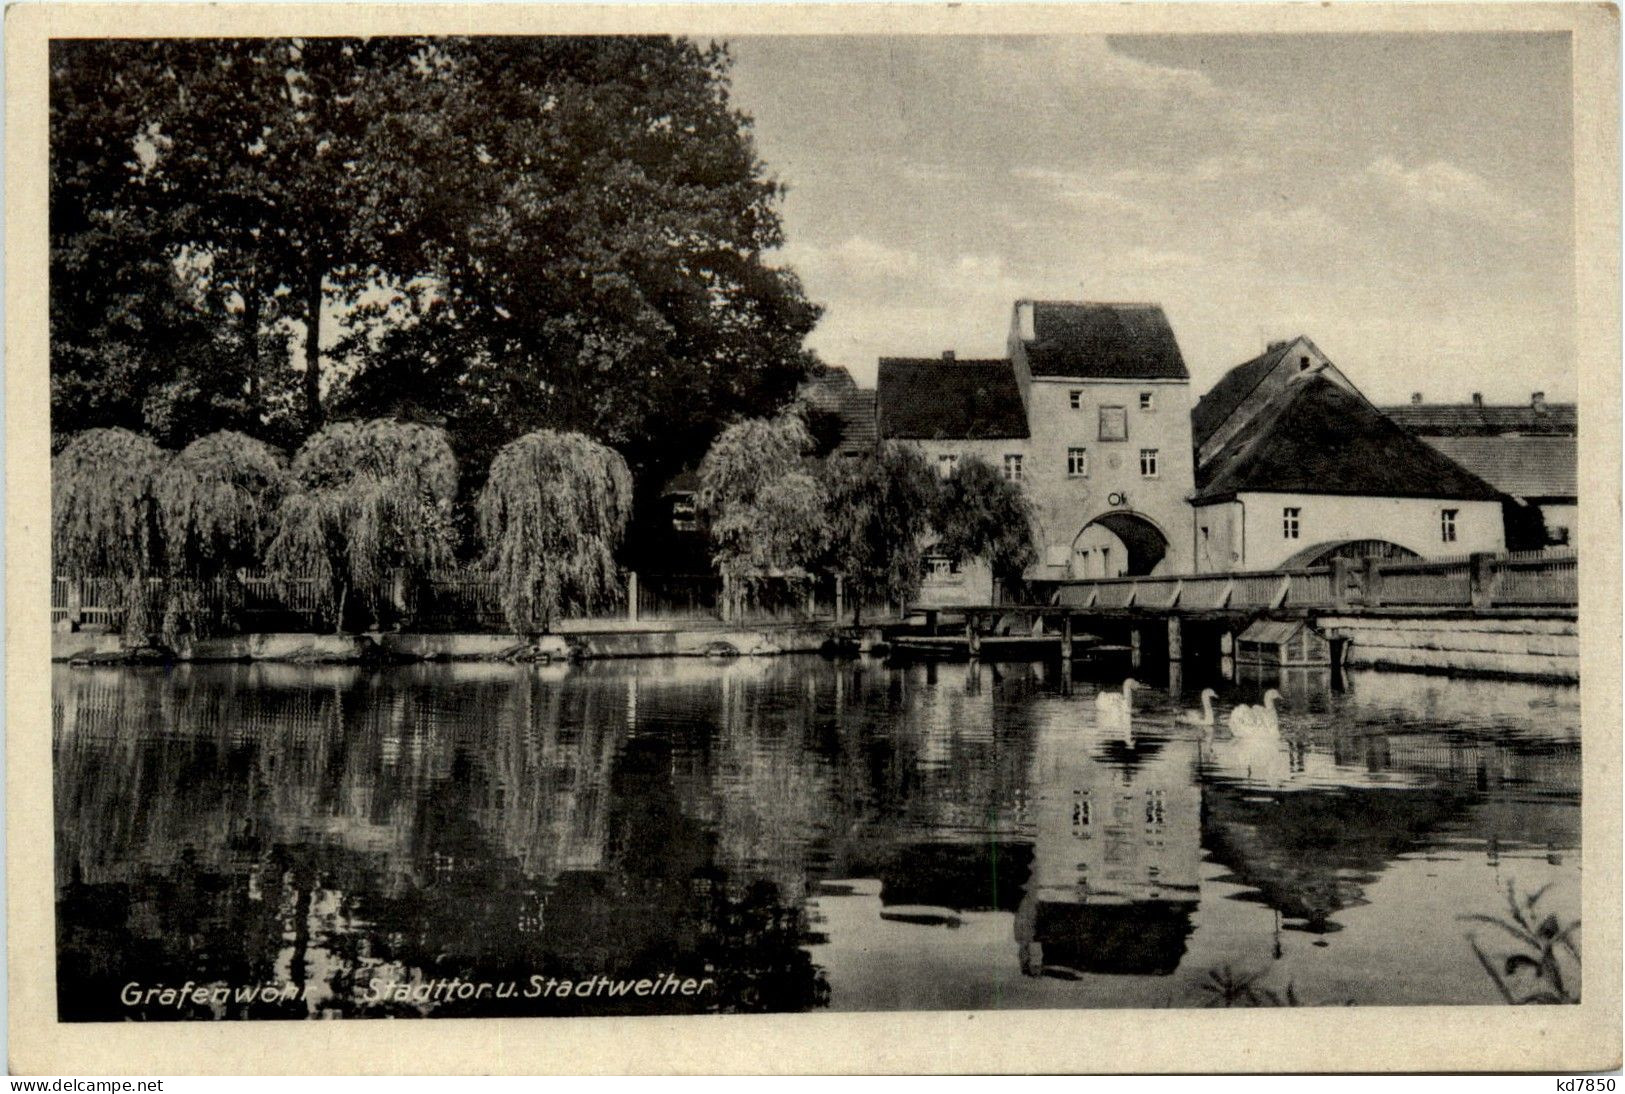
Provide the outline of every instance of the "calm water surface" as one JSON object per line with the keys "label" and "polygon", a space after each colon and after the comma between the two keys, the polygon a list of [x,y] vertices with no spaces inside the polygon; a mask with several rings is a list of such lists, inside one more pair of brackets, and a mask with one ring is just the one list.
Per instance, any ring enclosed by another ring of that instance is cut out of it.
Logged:
{"label": "calm water surface", "polygon": [[[1458,917],[1503,912],[1508,882],[1525,892],[1552,883],[1542,904],[1565,919],[1579,914],[1579,696],[1573,687],[1357,673],[1336,693],[1324,673],[1305,670],[1224,690],[1216,734],[1178,721],[1196,702],[1192,680],[1137,692],[1130,731],[1096,720],[1096,679],[1062,686],[1055,664],[908,666],[787,657],[722,663],[680,659],[563,666],[451,665],[372,669],[283,665],[53,669],[60,1016],[68,1020],[1210,1005],[1216,970],[1316,1005],[1500,1002],[1465,938],[1473,930],[1493,953],[1508,940]],[[1271,684],[1285,692],[1278,736],[1237,740],[1223,726],[1225,711]],[[546,981],[588,983],[586,997],[533,994]],[[592,977],[623,978],[627,993],[611,997]],[[479,997],[458,998],[456,984],[488,985]],[[637,979],[671,987],[638,997]],[[191,981],[203,994],[161,996]]]}

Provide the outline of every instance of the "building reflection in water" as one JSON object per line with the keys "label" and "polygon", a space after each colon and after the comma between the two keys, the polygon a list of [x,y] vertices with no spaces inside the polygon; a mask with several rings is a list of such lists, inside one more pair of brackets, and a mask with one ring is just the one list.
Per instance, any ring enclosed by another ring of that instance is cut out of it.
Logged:
{"label": "building reflection in water", "polygon": [[1202,791],[1197,774],[1198,747],[1192,739],[1136,737],[1131,746],[1099,727],[1050,725],[1040,737],[1032,780],[1037,792],[1035,847],[1031,873],[1014,923],[1023,973],[1071,979],[1085,973],[1168,975],[1180,965],[1198,904]]}

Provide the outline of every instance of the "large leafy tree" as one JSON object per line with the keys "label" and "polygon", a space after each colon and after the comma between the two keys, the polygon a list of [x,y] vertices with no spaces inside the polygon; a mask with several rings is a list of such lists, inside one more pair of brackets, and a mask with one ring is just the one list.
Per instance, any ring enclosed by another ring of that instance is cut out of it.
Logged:
{"label": "large leafy tree", "polygon": [[918,595],[924,572],[924,549],[939,505],[940,479],[919,451],[911,446],[889,442],[856,458],[833,456],[824,463],[830,508],[830,568],[842,575],[852,600],[854,623],[860,622],[864,599],[881,596],[892,602],[907,602]]}
{"label": "large leafy tree", "polygon": [[342,629],[349,597],[355,593],[365,602],[377,624],[391,605],[395,582],[414,583],[451,563],[450,511],[458,481],[456,461],[443,431],[429,426],[385,420],[334,423],[310,438],[296,454],[291,468],[295,486],[282,503],[275,518],[275,535],[266,554],[268,567],[289,577],[315,579],[325,595],[334,624]]}
{"label": "large leafy tree", "polygon": [[355,293],[378,276],[391,252],[369,210],[391,195],[381,182],[371,115],[392,105],[388,66],[406,67],[400,46],[330,40],[248,39],[55,42],[52,46],[52,235],[53,375],[73,376],[77,385],[62,385],[52,409],[64,420],[96,419],[117,412],[180,444],[219,426],[288,433],[285,359],[288,318],[302,324],[305,346],[303,428],[315,428],[321,417],[321,320],[333,289]]}
{"label": "large leafy tree", "polygon": [[606,602],[621,585],[615,555],[630,516],[633,483],[624,459],[613,450],[580,434],[537,431],[509,443],[496,455],[477,505],[481,534],[487,550],[486,561],[498,579],[504,613],[515,630],[527,633],[544,632],[553,620],[571,608],[590,609]]}
{"label": "large leafy tree", "polygon": [[943,483],[936,517],[933,522],[939,534],[936,550],[961,562],[979,558],[987,562],[996,581],[1007,586],[1019,581],[1027,568],[1038,559],[1031,528],[1031,508],[1019,487],[1005,479],[989,462],[975,457],[960,458],[952,475]]}
{"label": "large leafy tree", "polygon": [[768,265],[762,254],[783,241],[777,205],[782,190],[756,157],[748,121],[729,100],[726,49],[662,37],[480,39],[446,46],[459,94],[442,105],[443,135],[416,145],[444,192],[443,203],[422,221],[435,288],[403,302],[412,318],[378,342],[353,386],[358,399],[394,399],[404,386],[429,393],[465,444],[493,443],[537,427],[578,430],[624,451],[641,481],[654,486],[700,457],[722,423],[741,415],[768,415],[791,396],[811,361],[800,345],[818,316],[791,273]]}
{"label": "large leafy tree", "polygon": [[[63,376],[54,410],[61,426],[95,421],[149,427],[147,406],[156,391],[175,444],[228,425],[275,439],[316,429],[334,401],[347,416],[406,416],[445,425],[466,468],[484,468],[501,444],[538,428],[578,431],[623,451],[649,488],[698,458],[725,420],[770,413],[791,394],[810,361],[801,344],[817,317],[793,275],[762,258],[780,242],[779,187],[756,157],[747,121],[729,100],[726,50],[667,38],[533,37],[67,42],[52,45],[53,377]],[[181,315],[196,320],[179,353],[162,352]],[[287,363],[288,338],[303,342],[297,368]]]}
{"label": "large leafy tree", "polygon": [[243,411],[240,392],[232,390],[230,345],[196,289],[183,274],[157,187],[150,176],[150,112],[145,99],[154,71],[126,42],[52,42],[50,132],[50,293],[52,409],[58,448],[69,434],[90,428],[111,427],[148,432],[170,442],[170,428],[179,417],[193,417],[200,432],[238,424]]}

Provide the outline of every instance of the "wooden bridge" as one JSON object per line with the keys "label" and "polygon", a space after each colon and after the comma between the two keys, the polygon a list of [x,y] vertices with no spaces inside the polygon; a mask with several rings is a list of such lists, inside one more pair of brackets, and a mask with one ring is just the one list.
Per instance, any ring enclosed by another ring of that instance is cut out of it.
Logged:
{"label": "wooden bridge", "polygon": [[[1171,662],[1182,659],[1189,638],[1216,637],[1223,653],[1231,653],[1236,636],[1257,620],[1310,620],[1323,630],[1340,656],[1352,642],[1363,642],[1362,656],[1377,656],[1410,667],[1570,678],[1577,673],[1578,557],[1572,550],[1468,555],[1453,558],[1334,560],[1329,566],[1263,571],[1072,580],[1036,584],[1040,602],[926,610],[927,632],[935,636],[942,615],[963,616],[962,648],[969,656],[981,656],[984,644],[1041,637],[1070,660],[1076,633],[1126,632],[1134,663],[1138,665],[1143,645],[1160,647]],[[1451,654],[1453,643],[1468,647],[1433,664],[1413,652],[1423,647]],[[1560,664],[1550,658],[1572,659],[1574,665]]]}

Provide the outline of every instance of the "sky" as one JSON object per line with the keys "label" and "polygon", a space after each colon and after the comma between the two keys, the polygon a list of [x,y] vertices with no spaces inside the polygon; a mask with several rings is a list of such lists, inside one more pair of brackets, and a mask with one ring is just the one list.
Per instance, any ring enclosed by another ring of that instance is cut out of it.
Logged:
{"label": "sky", "polygon": [[1524,402],[1537,389],[1556,401],[1576,398],[1570,49],[1567,35],[1298,35],[1267,36],[761,37],[731,40],[735,105],[753,117],[758,153],[788,191],[782,205],[786,244],[774,260],[794,268],[825,315],[808,342],[824,359],[872,385],[879,356],[1001,356],[1016,298],[1153,301],[1165,306],[1199,394],[1272,340],[1306,334],[1374,401],[1403,401],[1418,390],[1430,401]]}

